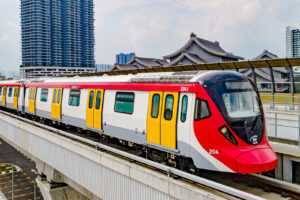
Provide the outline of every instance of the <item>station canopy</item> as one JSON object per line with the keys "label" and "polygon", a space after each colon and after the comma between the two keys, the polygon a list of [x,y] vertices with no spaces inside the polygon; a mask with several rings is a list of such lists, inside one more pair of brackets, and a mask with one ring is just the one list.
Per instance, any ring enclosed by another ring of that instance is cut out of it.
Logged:
{"label": "station canopy", "polygon": [[228,62],[212,63],[185,65],[170,66],[153,68],[136,69],[126,70],[113,71],[93,73],[88,74],[74,75],[68,75],[71,76],[100,76],[106,74],[111,76],[114,75],[123,75],[132,74],[145,73],[162,72],[166,72],[189,71],[212,70],[232,70],[247,69],[264,68],[287,67],[291,67],[300,66],[300,58],[281,58],[279,59],[274,59],[256,60],[240,61]]}

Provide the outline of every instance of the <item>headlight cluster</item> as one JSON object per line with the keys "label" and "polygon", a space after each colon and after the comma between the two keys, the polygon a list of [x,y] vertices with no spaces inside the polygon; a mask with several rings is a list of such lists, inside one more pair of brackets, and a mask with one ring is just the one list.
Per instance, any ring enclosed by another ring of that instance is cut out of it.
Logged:
{"label": "headlight cluster", "polygon": [[222,135],[232,143],[237,146],[238,145],[236,140],[235,138],[229,129],[225,124],[224,126],[220,127],[219,130]]}

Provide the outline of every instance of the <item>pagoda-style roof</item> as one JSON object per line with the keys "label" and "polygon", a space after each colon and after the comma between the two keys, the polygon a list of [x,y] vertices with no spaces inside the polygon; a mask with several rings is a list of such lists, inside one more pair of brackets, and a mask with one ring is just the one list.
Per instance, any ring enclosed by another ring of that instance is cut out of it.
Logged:
{"label": "pagoda-style roof", "polygon": [[161,67],[165,66],[169,64],[166,60],[154,58],[146,58],[134,56],[127,64],[132,65],[134,65],[136,63],[144,67],[145,68]]}
{"label": "pagoda-style roof", "polygon": [[126,70],[133,70],[138,69],[138,67],[134,65],[126,64],[115,64],[111,69],[110,71]]}
{"label": "pagoda-style roof", "polygon": [[162,58],[166,59],[170,59],[180,55],[181,54],[189,49],[190,46],[194,43],[203,49],[207,52],[214,55],[226,58],[230,58],[239,60],[243,60],[245,58],[237,56],[236,56],[232,54],[225,51],[220,47],[219,42],[213,42],[197,37],[196,34],[192,33],[191,33],[189,41],[180,49],[177,51],[171,54],[167,55]]}
{"label": "pagoda-style roof", "polygon": [[187,59],[192,62],[190,63],[192,64],[203,64],[208,62],[205,61],[195,54],[185,52],[184,51],[181,55],[169,64],[171,66],[176,65],[180,65],[182,60]]}
{"label": "pagoda-style roof", "polygon": [[277,59],[278,57],[278,56],[272,53],[267,50],[264,50],[263,52],[256,57],[251,60],[256,60],[271,59]]}

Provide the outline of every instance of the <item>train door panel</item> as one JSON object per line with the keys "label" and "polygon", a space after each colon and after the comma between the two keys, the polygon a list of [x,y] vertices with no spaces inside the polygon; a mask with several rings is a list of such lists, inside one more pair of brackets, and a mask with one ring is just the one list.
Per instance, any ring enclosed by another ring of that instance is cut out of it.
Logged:
{"label": "train door panel", "polygon": [[51,116],[52,118],[56,118],[57,114],[56,116],[56,106],[57,92],[58,89],[57,88],[53,88],[52,102],[51,105]]}
{"label": "train door panel", "polygon": [[14,90],[13,105],[14,108],[18,109],[18,101],[20,88],[19,87],[15,87]]}
{"label": "train door panel", "polygon": [[2,100],[2,105],[4,105],[5,107],[6,103],[6,99],[7,87],[5,86],[3,87]]}
{"label": "train door panel", "polygon": [[177,125],[176,127],[177,122],[178,102],[178,96],[179,96],[178,92],[164,92],[163,98],[161,122],[161,145],[170,148],[176,149],[177,129]]}
{"label": "train door panel", "polygon": [[159,91],[151,91],[149,94],[148,117],[147,115],[147,142],[148,142],[159,145],[161,144],[161,117],[163,92]]}
{"label": "train door panel", "polygon": [[88,127],[92,127],[93,129],[94,125],[94,105],[95,93],[95,89],[89,89],[88,92],[88,97],[86,113],[86,126]]}
{"label": "train door panel", "polygon": [[96,90],[95,91],[95,95],[94,112],[94,128],[101,130],[102,130],[102,114],[103,104],[104,90],[102,89],[98,89]]}
{"label": "train door panel", "polygon": [[62,96],[62,88],[58,88],[57,91],[56,107],[56,117],[57,119],[61,119],[61,112]]}
{"label": "train door panel", "polygon": [[29,112],[34,113],[35,113],[35,106],[36,90],[38,88],[30,88],[29,97]]}

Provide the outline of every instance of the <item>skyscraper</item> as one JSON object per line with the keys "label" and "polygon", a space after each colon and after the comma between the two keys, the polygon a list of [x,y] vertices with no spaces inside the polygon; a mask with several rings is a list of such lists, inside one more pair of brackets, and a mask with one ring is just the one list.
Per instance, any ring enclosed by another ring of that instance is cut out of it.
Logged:
{"label": "skyscraper", "polygon": [[93,0],[21,0],[21,15],[22,37],[22,61],[23,67],[95,67],[94,54],[94,7]]}
{"label": "skyscraper", "polygon": [[136,54],[132,52],[132,53],[127,54],[121,53],[116,55],[116,63],[119,64],[127,64],[135,55]]}
{"label": "skyscraper", "polygon": [[295,27],[289,26],[287,27],[286,28],[286,56],[289,57],[300,57],[300,27]]}

